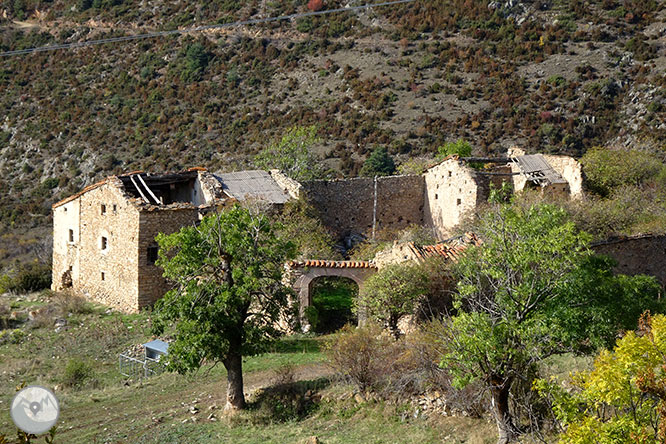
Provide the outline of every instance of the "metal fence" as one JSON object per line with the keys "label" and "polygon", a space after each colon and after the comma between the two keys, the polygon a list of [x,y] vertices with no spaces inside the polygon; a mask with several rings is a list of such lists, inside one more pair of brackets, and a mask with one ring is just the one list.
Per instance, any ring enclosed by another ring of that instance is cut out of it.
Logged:
{"label": "metal fence", "polygon": [[123,375],[130,378],[137,379],[155,375],[164,371],[164,365],[160,364],[159,360],[155,359],[147,358],[140,359],[123,354],[119,354],[119,372]]}

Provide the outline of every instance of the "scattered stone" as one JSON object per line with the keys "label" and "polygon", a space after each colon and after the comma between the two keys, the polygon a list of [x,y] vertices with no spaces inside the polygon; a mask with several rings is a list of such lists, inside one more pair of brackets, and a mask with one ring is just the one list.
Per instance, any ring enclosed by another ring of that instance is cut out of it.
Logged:
{"label": "scattered stone", "polygon": [[354,395],[354,397],[355,401],[359,404],[363,403],[366,401],[363,395],[359,393],[358,393]]}
{"label": "scattered stone", "polygon": [[321,442],[317,436],[311,436],[306,440],[304,444],[321,444]]}
{"label": "scattered stone", "polygon": [[194,415],[198,413],[199,411],[199,409],[197,407],[193,406],[192,405],[189,409],[190,413]]}

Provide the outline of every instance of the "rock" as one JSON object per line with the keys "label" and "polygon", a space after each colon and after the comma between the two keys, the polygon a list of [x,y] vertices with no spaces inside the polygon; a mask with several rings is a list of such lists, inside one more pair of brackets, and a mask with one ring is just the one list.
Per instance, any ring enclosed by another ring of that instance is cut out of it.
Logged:
{"label": "rock", "polygon": [[212,413],[208,415],[207,419],[212,421],[216,421],[217,419],[216,415]]}
{"label": "rock", "polygon": [[199,411],[198,407],[192,406],[189,408],[189,412],[194,415],[195,413],[196,415]]}
{"label": "rock", "polygon": [[354,397],[355,401],[360,404],[365,402],[365,400],[364,396],[359,393],[357,393]]}
{"label": "rock", "polygon": [[321,442],[317,436],[311,436],[306,440],[304,444],[321,444]]}

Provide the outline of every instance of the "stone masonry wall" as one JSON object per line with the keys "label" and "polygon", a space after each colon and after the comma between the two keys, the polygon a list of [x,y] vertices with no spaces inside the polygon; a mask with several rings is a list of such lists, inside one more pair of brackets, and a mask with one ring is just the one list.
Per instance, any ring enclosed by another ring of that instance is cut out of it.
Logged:
{"label": "stone masonry wall", "polygon": [[138,283],[137,308],[143,308],[151,305],[165,294],[170,288],[166,280],[162,275],[163,271],[160,267],[149,261],[148,252],[149,247],[157,246],[155,239],[158,233],[170,234],[177,231],[182,227],[196,224],[199,220],[199,210],[195,208],[178,208],[172,209],[166,208],[153,211],[141,211],[139,218],[138,257]]}
{"label": "stone masonry wall", "polygon": [[459,224],[465,216],[476,208],[478,199],[477,194],[478,188],[474,170],[463,162],[456,158],[450,158],[431,168],[424,174],[425,180],[425,198],[424,221],[427,226],[433,228],[438,238],[442,239],[450,236],[452,228]]}
{"label": "stone masonry wall", "polygon": [[68,270],[72,280],[78,280],[80,271],[79,261],[80,255],[80,199],[76,199],[53,209],[53,245],[52,268],[52,285],[51,287],[53,291],[61,291],[65,289],[65,283],[62,279]]}
{"label": "stone masonry wall", "polygon": [[[371,235],[373,223],[373,211],[375,196],[375,178],[354,178],[339,180],[303,182],[302,188],[307,199],[318,211],[324,224],[341,238],[354,234]],[[382,177],[377,178],[377,197],[376,230],[388,229],[393,230],[405,228],[411,224],[423,224],[424,190],[424,177],[407,175]]]}
{"label": "stone masonry wall", "polygon": [[663,286],[666,286],[666,235],[646,235],[608,240],[594,244],[592,248],[596,253],[606,255],[615,259],[619,263],[615,268],[616,272],[629,275],[644,274],[655,276]]}
{"label": "stone masonry wall", "polygon": [[[118,184],[111,180],[106,184],[80,195],[80,209],[81,233],[79,249],[80,253],[80,272],[74,273],[73,286],[74,290],[115,309],[130,312],[138,309],[137,299],[138,261],[139,212],[124,196]],[[106,238],[106,249],[104,247],[102,238]],[[101,205],[105,205],[104,212]]]}

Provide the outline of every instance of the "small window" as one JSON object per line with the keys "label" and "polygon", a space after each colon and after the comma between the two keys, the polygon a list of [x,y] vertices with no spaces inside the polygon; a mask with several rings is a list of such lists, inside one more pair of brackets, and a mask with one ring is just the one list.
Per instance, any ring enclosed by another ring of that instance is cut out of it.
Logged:
{"label": "small window", "polygon": [[113,212],[116,213],[117,211],[117,205],[115,204],[113,204]]}
{"label": "small window", "polygon": [[435,194],[435,200],[439,199],[438,198],[438,194]]}
{"label": "small window", "polygon": [[461,200],[459,197],[456,202],[457,205],[461,205]]}
{"label": "small window", "polygon": [[69,272],[72,272],[73,270],[73,266],[70,265],[69,268]]}
{"label": "small window", "polygon": [[147,249],[147,260],[149,265],[155,264],[158,258],[158,247],[156,246],[149,246]]}
{"label": "small window", "polygon": [[102,250],[106,250],[108,246],[108,241],[107,237],[103,236],[101,238],[101,248]]}
{"label": "small window", "polygon": [[64,212],[67,212],[68,211],[67,207],[62,208],[64,209]]}
{"label": "small window", "polygon": [[105,281],[105,273],[103,270],[101,273],[101,281]]}
{"label": "small window", "polygon": [[74,233],[73,229],[69,229],[69,234],[68,239],[70,243],[73,243],[74,241]]}
{"label": "small window", "polygon": [[448,171],[448,177],[452,177],[452,171]]}
{"label": "small window", "polygon": [[105,204],[101,204],[101,214],[104,215],[106,214],[106,206]]}

